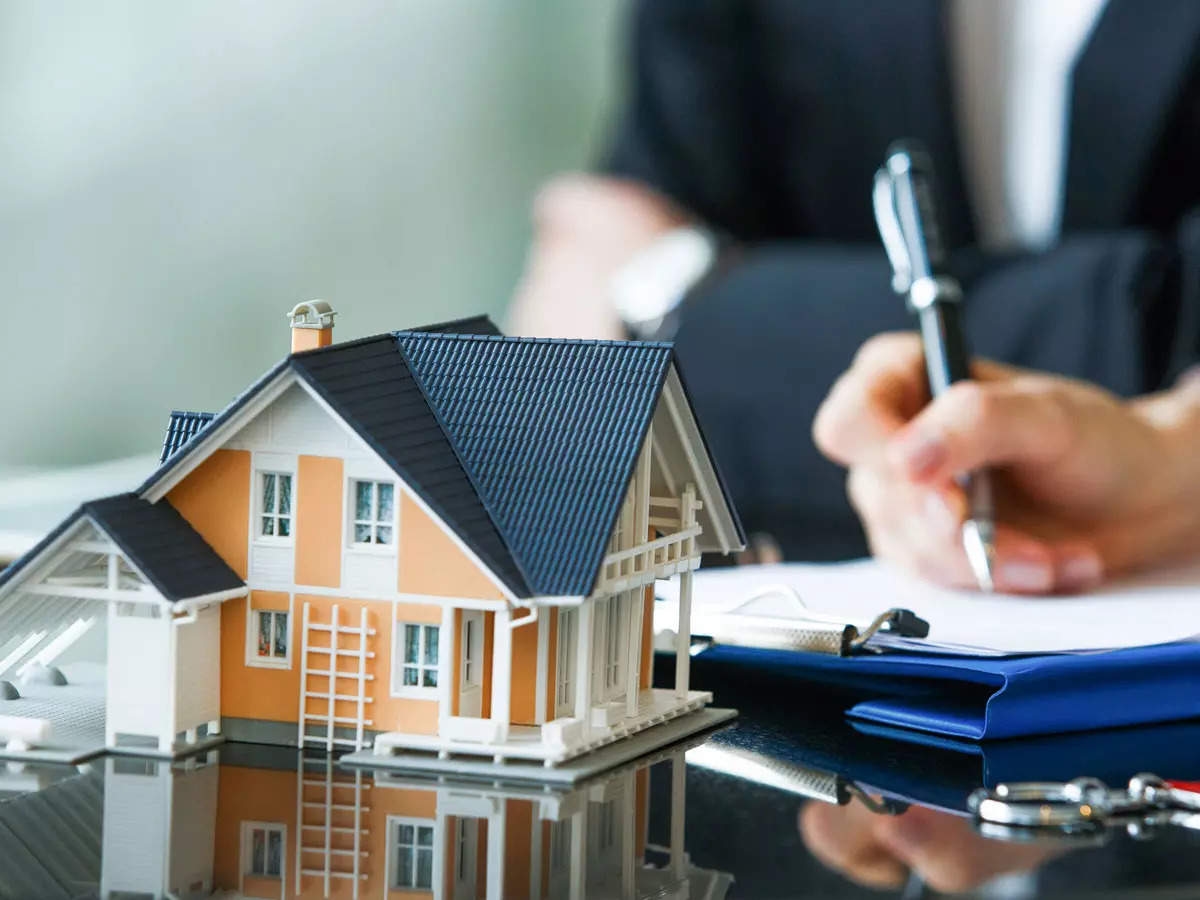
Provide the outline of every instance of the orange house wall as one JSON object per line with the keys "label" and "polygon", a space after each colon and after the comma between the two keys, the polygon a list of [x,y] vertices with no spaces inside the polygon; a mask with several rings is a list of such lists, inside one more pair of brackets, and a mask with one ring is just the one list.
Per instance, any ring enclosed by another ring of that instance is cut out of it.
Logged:
{"label": "orange house wall", "polygon": [[248,561],[250,478],[251,457],[249,451],[221,449],[214,452],[167,494],[166,498],[231,568],[244,580],[247,576]]}
{"label": "orange house wall", "polygon": [[[236,891],[246,861],[241,858],[241,832],[244,821],[286,825],[284,865],[288,896],[314,900],[325,897],[322,877],[304,876],[299,885],[294,883],[297,846],[297,772],[229,766],[221,766],[214,859],[214,880],[217,887]],[[367,834],[360,849],[368,851],[361,864],[361,872],[368,877],[360,883],[360,896],[385,896],[390,900],[428,900],[431,892],[387,890],[384,880],[389,838],[387,820],[389,816],[436,820],[436,794],[432,791],[374,786],[369,778],[364,780],[363,805],[370,808],[360,821]],[[330,898],[350,898],[350,883],[344,879],[333,879]],[[353,835],[335,832],[331,840],[334,849],[353,849]],[[348,826],[354,817],[349,812],[334,811],[333,826]],[[324,787],[307,786],[304,800],[323,801]],[[320,824],[323,810],[313,809],[304,811],[305,823]],[[246,887],[270,888],[270,879],[246,879]],[[334,784],[353,785],[352,777],[335,772]],[[305,856],[305,867],[316,867],[321,860],[316,853]],[[323,773],[313,766],[308,777],[323,781]],[[311,830],[308,843],[316,843],[322,832]],[[280,896],[261,889],[254,892],[254,896]],[[338,797],[351,797],[350,789],[338,789]]]}
{"label": "orange house wall", "polygon": [[296,527],[295,534],[295,584],[336,588],[340,586],[343,521],[343,461],[338,458],[299,456],[297,468]]}
{"label": "orange house wall", "polygon": [[533,806],[531,801],[510,799],[505,802],[506,821],[504,830],[505,846],[505,855],[504,880],[502,896],[516,898],[528,895],[531,882],[531,842],[533,818]]}
{"label": "orange house wall", "polygon": [[[367,714],[371,730],[433,734],[437,731],[438,701],[390,697],[394,621],[441,625],[441,609],[435,605],[400,605],[393,620],[391,603],[298,594],[290,605],[287,593],[254,590],[249,599],[229,601],[221,608],[222,716],[294,723],[299,717],[302,609],[307,600],[316,621],[329,622],[333,603],[337,602],[341,621],[356,624],[363,605],[368,606],[371,625],[377,632],[368,645],[375,655],[366,668],[375,678],[370,691],[373,701]],[[168,494],[168,499],[243,579],[247,577],[252,464],[249,450],[217,450]],[[502,590],[406,492],[400,491],[397,589],[403,593],[502,601]],[[295,538],[295,582],[336,589],[340,585],[343,521],[344,463],[338,458],[301,455],[298,459]],[[248,666],[247,609],[289,609],[292,613],[289,623],[292,658],[290,669]],[[527,626],[514,632],[512,696],[513,722],[531,725],[536,719],[537,626]],[[490,716],[494,613],[484,613],[483,716]],[[457,700],[459,621],[457,615],[452,655],[455,704]],[[356,704],[338,701],[333,712],[337,717],[357,715]],[[340,671],[356,670],[355,659],[339,660]],[[328,679],[313,678],[312,690],[325,691]],[[328,712],[323,701],[313,699],[310,712]],[[328,634],[311,636],[313,646],[327,645]]]}
{"label": "orange house wall", "polygon": [[[538,655],[538,629],[541,623],[531,622],[514,629],[512,647],[512,673],[510,703],[511,719],[514,724],[532,725],[536,724],[536,686]],[[514,621],[519,621],[533,615],[531,610],[523,610],[513,615]],[[548,610],[539,610],[539,619],[546,616]]]}
{"label": "orange house wall", "polygon": [[398,589],[402,593],[491,600],[503,600],[504,596],[499,587],[410,496],[406,490],[400,495],[399,527],[400,531]]}

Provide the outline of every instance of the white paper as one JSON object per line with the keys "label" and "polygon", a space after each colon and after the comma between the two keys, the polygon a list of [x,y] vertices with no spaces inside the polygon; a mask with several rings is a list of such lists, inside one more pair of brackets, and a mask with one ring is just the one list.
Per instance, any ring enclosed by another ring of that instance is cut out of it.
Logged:
{"label": "white paper", "polygon": [[[837,564],[791,564],[713,569],[697,573],[693,582],[692,633],[711,634],[710,625],[727,628],[741,616],[798,619],[813,615],[862,626],[890,607],[907,608],[930,623],[929,637],[922,641],[885,638],[886,645],[973,655],[1015,655],[1031,653],[1080,652],[1122,648],[1191,639],[1200,635],[1200,564],[1156,571],[1119,581],[1084,595],[1034,597],[947,590],[914,579],[871,559]],[[672,631],[677,620],[677,581],[657,585],[657,594],[668,602],[656,604],[655,631]],[[794,588],[803,600],[803,609],[788,591],[776,591],[749,602],[749,598],[774,585]]]}

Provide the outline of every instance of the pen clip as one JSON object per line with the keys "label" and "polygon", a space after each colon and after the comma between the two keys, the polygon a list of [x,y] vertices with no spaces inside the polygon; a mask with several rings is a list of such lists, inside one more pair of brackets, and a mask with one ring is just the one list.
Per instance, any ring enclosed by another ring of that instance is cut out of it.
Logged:
{"label": "pen clip", "polygon": [[875,174],[873,190],[873,200],[874,214],[883,245],[893,270],[892,287],[900,295],[906,294],[912,285],[912,267],[896,207],[895,185],[891,174],[886,167],[881,167]]}

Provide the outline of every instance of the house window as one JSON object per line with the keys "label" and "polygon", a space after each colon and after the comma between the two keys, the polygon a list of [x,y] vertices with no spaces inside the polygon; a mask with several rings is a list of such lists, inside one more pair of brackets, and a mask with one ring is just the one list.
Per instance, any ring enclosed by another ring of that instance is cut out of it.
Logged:
{"label": "house window", "polygon": [[607,602],[605,612],[606,649],[605,666],[605,687],[609,692],[618,690],[623,686],[621,677],[623,652],[622,603],[620,597],[612,597]]}
{"label": "house window", "polygon": [[292,499],[293,475],[285,473],[265,472],[260,474],[260,502],[259,537],[290,539],[292,535]]}
{"label": "house window", "polygon": [[439,646],[440,630],[439,626],[402,623],[396,623],[393,663],[393,692],[402,693],[404,688],[436,688],[438,684]]}
{"label": "house window", "polygon": [[574,679],[576,664],[577,623],[578,613],[573,609],[559,608],[558,615],[556,658],[555,711],[557,717],[570,716],[574,708]]}
{"label": "house window", "polygon": [[286,661],[288,657],[288,623],[289,615],[285,611],[256,610],[254,614],[256,621],[256,654],[258,658]]}
{"label": "house window", "polygon": [[390,867],[391,873],[390,888],[394,890],[411,889],[431,889],[433,876],[434,824],[428,820],[410,820],[398,819],[391,822],[391,838],[389,842],[391,854]]}
{"label": "house window", "polygon": [[550,835],[549,865],[552,872],[563,872],[568,869],[571,857],[572,829],[572,819],[567,819],[551,822]]}
{"label": "house window", "polygon": [[614,849],[616,845],[616,827],[617,819],[615,801],[609,800],[599,804],[596,817],[597,821],[596,835],[599,850],[603,853]]}
{"label": "house window", "polygon": [[353,486],[354,506],[352,527],[353,537],[352,542],[356,545],[392,545],[394,541],[394,485],[386,482],[362,481],[354,481]]}
{"label": "house window", "polygon": [[280,825],[256,823],[245,823],[243,827],[244,853],[244,871],[246,875],[264,878],[282,878],[283,868],[284,828]]}

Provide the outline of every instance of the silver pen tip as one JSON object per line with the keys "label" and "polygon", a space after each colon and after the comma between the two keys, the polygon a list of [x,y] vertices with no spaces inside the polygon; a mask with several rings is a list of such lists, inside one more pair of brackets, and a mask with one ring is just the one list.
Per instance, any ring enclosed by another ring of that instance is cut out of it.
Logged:
{"label": "silver pen tip", "polygon": [[990,522],[984,522],[974,519],[969,519],[962,524],[962,539],[965,552],[970,566],[981,591],[988,593],[994,592],[993,568],[994,558],[994,529]]}

